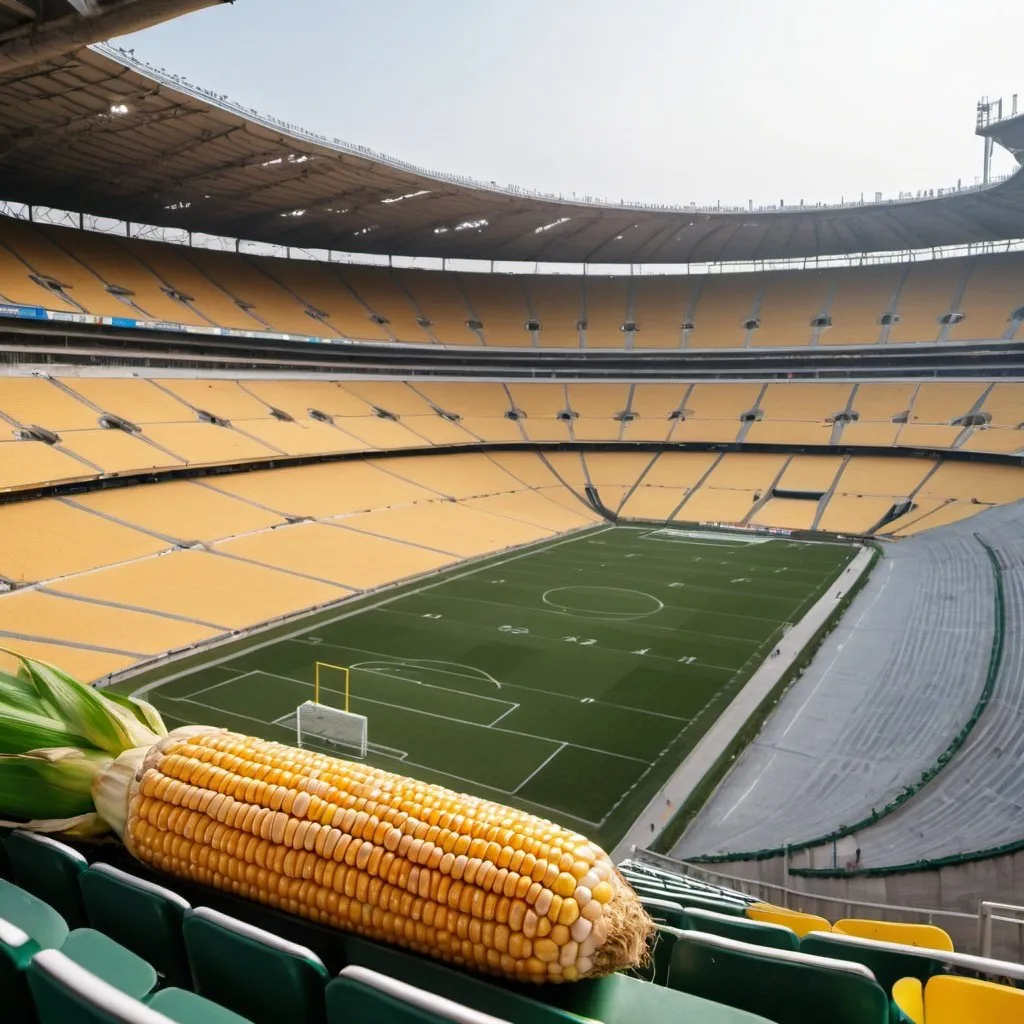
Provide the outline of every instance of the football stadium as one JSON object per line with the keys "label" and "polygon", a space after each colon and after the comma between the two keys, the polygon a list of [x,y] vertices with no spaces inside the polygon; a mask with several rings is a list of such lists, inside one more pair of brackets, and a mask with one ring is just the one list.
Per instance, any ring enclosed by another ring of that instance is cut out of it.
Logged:
{"label": "football stadium", "polygon": [[976,106],[985,173],[974,183],[826,205],[661,206],[542,194],[427,169],[259,112],[115,45],[120,37],[166,22],[199,25],[220,0],[0,0],[0,996],[10,1024],[425,1024],[649,1024],[1018,1024],[1024,1020],[1024,249],[1024,119],[1015,97]]}

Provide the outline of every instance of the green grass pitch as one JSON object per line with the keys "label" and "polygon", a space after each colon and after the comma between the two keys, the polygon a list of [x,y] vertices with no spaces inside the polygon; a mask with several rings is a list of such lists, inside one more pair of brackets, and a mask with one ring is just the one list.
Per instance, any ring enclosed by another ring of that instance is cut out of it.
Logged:
{"label": "green grass pitch", "polygon": [[[330,609],[127,680],[116,689],[145,693],[171,724],[207,723],[293,743],[296,734],[280,723],[312,696],[315,661],[351,667],[351,711],[367,716],[371,764],[508,803],[579,829],[610,849],[774,646],[788,624],[797,622],[855,554],[852,546],[758,536],[619,526],[601,528],[497,556]],[[341,674],[324,669],[320,702],[342,706]]]}

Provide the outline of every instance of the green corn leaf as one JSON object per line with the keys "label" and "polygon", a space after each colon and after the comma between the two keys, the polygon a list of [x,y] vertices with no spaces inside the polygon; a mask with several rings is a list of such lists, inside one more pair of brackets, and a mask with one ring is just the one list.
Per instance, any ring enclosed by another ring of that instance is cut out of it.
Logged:
{"label": "green corn leaf", "polygon": [[66,747],[32,751],[24,754],[0,756],[0,814],[5,818],[29,820],[37,819],[72,818],[93,813],[92,784],[96,775],[111,763],[112,758],[104,753]]}
{"label": "green corn leaf", "polygon": [[9,706],[0,708],[0,754],[23,754],[29,751],[42,748],[67,747],[92,748],[89,739],[79,734],[63,722],[40,713]]}
{"label": "green corn leaf", "polygon": [[156,708],[148,702],[144,700],[104,690],[103,697],[129,710],[140,723],[159,737],[167,736],[167,728]]}
{"label": "green corn leaf", "polygon": [[26,680],[22,677],[0,672],[0,709],[12,707],[41,714],[47,714],[47,707],[38,694],[30,678]]}
{"label": "green corn leaf", "polygon": [[30,676],[40,697],[55,707],[60,721],[88,740],[87,746],[117,754],[124,750],[137,745],[134,726],[138,725],[133,715],[104,698],[96,691],[84,685],[52,665],[24,657],[16,652],[8,652],[18,657]]}

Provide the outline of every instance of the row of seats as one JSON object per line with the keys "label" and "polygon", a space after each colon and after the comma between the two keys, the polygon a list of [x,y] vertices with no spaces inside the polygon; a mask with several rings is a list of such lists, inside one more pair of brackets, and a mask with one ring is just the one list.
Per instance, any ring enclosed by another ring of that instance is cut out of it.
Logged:
{"label": "row of seats", "polygon": [[[620,974],[575,985],[512,987],[401,950],[295,918],[223,893],[152,875],[126,857],[123,868],[98,859],[89,865],[81,854],[55,839],[14,831],[0,849],[0,939],[0,999],[4,999],[4,1022],[42,1024],[105,1024],[109,1022],[205,1024],[379,1024],[571,1024],[582,1020],[618,1024],[641,1020],[655,1024],[768,1024],[762,1016],[735,1013],[726,1006]],[[71,921],[90,934],[107,957],[77,955],[62,937]]]}
{"label": "row of seats", "polygon": [[765,1016],[779,1024],[797,1024],[814,1019],[841,1024],[975,1024],[1009,1024],[1024,1015],[1023,965],[955,953],[948,935],[934,925],[847,919],[832,924],[820,917],[753,901],[750,897],[639,863],[627,862],[620,867],[658,925],[658,936],[648,974],[652,981]]}
{"label": "row of seats", "polygon": [[[5,1021],[11,1024],[222,1024],[280,1024],[283,1020],[311,1024],[400,1024],[454,1022],[461,1024],[499,1024],[502,1019],[357,964],[348,964],[333,979],[320,957],[307,948],[207,906],[194,908],[177,892],[102,862],[89,865],[79,852],[48,837],[15,831],[3,842],[12,881],[0,877],[0,989]],[[82,922],[71,931],[68,922]]]}
{"label": "row of seats", "polygon": [[[261,623],[325,605],[470,558],[545,539],[602,521],[602,514],[653,522],[717,522],[777,528],[907,536],[1024,497],[1024,473],[1015,467],[918,459],[731,453],[570,453],[492,452],[360,459],[145,484],[0,505],[0,578],[10,590],[0,596],[0,634],[25,654],[60,663],[82,678],[94,680],[170,651],[181,650]],[[889,511],[903,507],[907,513],[879,526]],[[599,501],[603,513],[588,502],[588,493]]]}
{"label": "row of seats", "polygon": [[0,492],[196,466],[255,463],[308,456],[480,444],[584,441],[758,444],[943,449],[1010,454],[1024,451],[1024,383],[816,383],[582,384],[470,382],[453,383],[100,377],[30,377],[0,377],[0,418],[9,428],[0,435]]}
{"label": "row of seats", "polygon": [[319,464],[136,486],[0,506],[0,576],[16,586],[0,598],[0,633],[6,646],[61,665],[82,679],[93,680],[167,652],[179,650],[264,622],[308,610],[473,557],[545,539],[601,521],[599,515],[572,491],[532,452],[488,455],[473,453],[374,460]]}
{"label": "row of seats", "polygon": [[0,221],[0,301],[108,316],[217,328],[384,342],[512,347],[663,348],[715,348],[885,344],[1015,338],[1024,315],[1024,289],[1019,285],[1024,255],[1012,254],[838,269],[709,275],[650,275],[625,277],[482,274],[410,270],[263,257],[185,247],[6,219]]}
{"label": "row of seats", "polygon": [[[999,620],[998,592],[991,558],[975,535],[1021,506],[1009,506],[940,530],[926,532],[884,549],[884,555],[844,615],[751,744],[737,756],[732,769],[691,822],[672,852],[673,857],[737,856],[820,840],[813,865],[823,867],[854,861],[859,841],[851,836],[837,847],[823,837],[870,818],[909,787],[918,787],[973,714],[986,686]],[[1005,822],[1004,841],[1021,835],[1017,802],[995,803],[991,781],[1005,755],[992,749],[989,758],[967,773],[978,800]],[[930,824],[905,829],[906,844],[923,851],[935,840],[953,838],[951,829]],[[956,772],[962,749],[939,775],[906,804],[906,814],[951,772]],[[1022,632],[1019,618],[1008,617],[1009,607],[1003,614],[1007,652],[1016,648]],[[914,903],[916,890],[907,889],[885,902]],[[992,703],[986,713],[1013,720],[1008,708]]]}

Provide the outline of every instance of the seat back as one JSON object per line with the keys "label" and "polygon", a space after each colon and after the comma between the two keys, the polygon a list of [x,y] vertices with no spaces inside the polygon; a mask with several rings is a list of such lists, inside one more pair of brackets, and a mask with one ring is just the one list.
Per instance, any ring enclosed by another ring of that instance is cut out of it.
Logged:
{"label": "seat back", "polygon": [[45,902],[13,883],[0,879],[0,917],[23,931],[42,948],[61,948],[68,935],[68,925],[61,916]]}
{"label": "seat back", "polygon": [[21,929],[0,918],[0,1004],[3,1008],[0,1018],[11,1024],[28,1024],[35,1020],[25,972],[29,962],[39,949],[38,945]]}
{"label": "seat back", "polygon": [[20,886],[46,902],[60,914],[71,928],[83,927],[88,923],[79,886],[79,876],[87,866],[87,860],[77,851],[63,843],[44,835],[17,830],[6,836],[5,845],[10,862],[13,880]]}
{"label": "seat back", "polygon": [[752,904],[745,909],[745,916],[753,920],[783,925],[791,929],[801,938],[813,931],[830,931],[832,926],[827,919],[814,915],[793,911],[767,904]]}
{"label": "seat back", "polygon": [[39,1024],[174,1024],[169,1019],[94,976],[56,950],[50,949],[39,952],[28,966],[27,974]]}
{"label": "seat back", "polygon": [[184,915],[191,908],[186,900],[170,890],[106,864],[96,863],[86,869],[79,879],[86,912],[92,926],[149,962],[170,986],[191,987],[191,979],[183,934]]}
{"label": "seat back", "polygon": [[911,1024],[925,1024],[923,997],[923,987],[921,981],[915,977],[907,977],[899,980],[892,986],[892,997],[894,1005],[899,1012]]}
{"label": "seat back", "polygon": [[209,908],[199,907],[186,913],[183,926],[185,944],[196,993],[232,1010],[256,1024],[278,1024],[282,1021],[301,1021],[305,1024],[318,1024],[324,1020],[324,991],[329,976],[321,960],[309,949]]}
{"label": "seat back", "polygon": [[936,975],[929,980],[924,989],[924,1018],[927,1024],[1019,1024],[1024,1018],[1024,990],[988,982],[948,975]]}
{"label": "seat back", "polygon": [[836,932],[869,939],[950,952],[954,950],[952,939],[943,929],[933,925],[878,921],[861,919],[843,919],[834,923],[832,930]]}
{"label": "seat back", "polygon": [[518,1024],[568,1024],[579,1021],[577,1017],[534,998],[530,989],[514,991],[473,974],[403,950],[346,933],[342,939],[345,965],[362,967],[429,992],[444,996],[473,1009]]}
{"label": "seat back", "polygon": [[376,1024],[440,1024],[445,1021],[460,1024],[509,1024],[505,1020],[470,1008],[446,998],[393,979],[360,966],[347,966],[327,987],[328,1018],[331,1024],[350,1024],[354,1021],[372,1021]]}
{"label": "seat back", "polygon": [[794,951],[800,949],[800,942],[795,932],[786,926],[756,921],[694,908],[688,906],[683,912],[683,929],[711,933],[740,941],[772,948]]}
{"label": "seat back", "polygon": [[747,944],[719,936],[686,931],[675,940],[668,986],[720,1003],[767,1017],[778,1024],[806,1024],[812,1020],[832,1024],[888,1024],[890,1017],[889,999],[869,971],[861,965]]}
{"label": "seat back", "polygon": [[890,943],[885,943],[834,932],[813,932],[804,937],[800,944],[800,951],[810,955],[827,957],[861,964],[871,971],[880,985],[889,992],[901,978],[914,978],[923,983],[941,968],[941,961],[929,956],[927,950]]}

